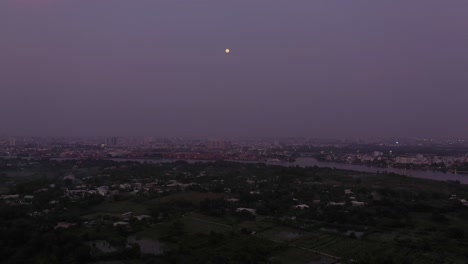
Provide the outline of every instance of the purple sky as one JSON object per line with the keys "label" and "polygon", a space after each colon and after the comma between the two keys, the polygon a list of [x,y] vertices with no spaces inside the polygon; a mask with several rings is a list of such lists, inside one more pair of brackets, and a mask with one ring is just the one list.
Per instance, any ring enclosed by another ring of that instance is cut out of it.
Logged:
{"label": "purple sky", "polygon": [[[309,136],[313,137],[376,136],[468,136],[468,0],[355,0],[351,1],[273,0],[208,0],[189,1],[167,0],[0,0],[0,133],[24,135],[126,135],[187,136]],[[232,49],[230,54],[223,53],[226,48]]]}

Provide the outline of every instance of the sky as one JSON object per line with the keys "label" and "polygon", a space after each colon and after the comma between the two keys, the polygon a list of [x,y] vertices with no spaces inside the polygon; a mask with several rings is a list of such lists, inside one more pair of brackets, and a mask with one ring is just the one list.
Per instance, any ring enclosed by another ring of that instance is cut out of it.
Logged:
{"label": "sky", "polygon": [[[16,135],[65,136],[160,136],[233,137],[360,137],[393,136],[437,137],[467,137],[468,131],[468,0],[355,0],[351,1],[309,0],[196,0],[0,0],[0,133]],[[232,51],[228,55],[224,52],[227,47]]]}

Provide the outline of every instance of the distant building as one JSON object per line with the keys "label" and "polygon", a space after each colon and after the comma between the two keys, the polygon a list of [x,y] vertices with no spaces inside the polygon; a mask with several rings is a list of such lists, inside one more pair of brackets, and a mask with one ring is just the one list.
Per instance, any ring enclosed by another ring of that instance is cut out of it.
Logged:
{"label": "distant building", "polygon": [[208,149],[213,150],[228,150],[232,148],[232,144],[231,141],[219,140],[212,140],[208,142],[207,147]]}
{"label": "distant building", "polygon": [[422,163],[421,160],[415,157],[411,157],[399,156],[400,157],[396,157],[396,163],[401,164],[420,164]]}
{"label": "distant building", "polygon": [[374,151],[372,155],[375,157],[378,157],[383,155],[383,152],[375,151]]}
{"label": "distant building", "polygon": [[14,137],[9,137],[8,142],[10,147],[11,146],[16,146],[16,138]]}
{"label": "distant building", "polygon": [[108,137],[106,140],[106,145],[109,146],[116,146],[118,142],[117,137]]}

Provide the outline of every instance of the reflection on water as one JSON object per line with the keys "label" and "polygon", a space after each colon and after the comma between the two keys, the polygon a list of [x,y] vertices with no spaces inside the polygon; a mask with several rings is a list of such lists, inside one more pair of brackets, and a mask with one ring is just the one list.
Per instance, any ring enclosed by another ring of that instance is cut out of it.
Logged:
{"label": "reflection on water", "polygon": [[[138,244],[140,248],[140,252],[143,254],[148,254],[159,255],[164,252],[164,243],[157,240],[148,239],[142,238],[138,238],[134,236],[129,236],[127,239],[127,247],[131,247],[131,244]],[[112,253],[122,249],[123,248],[117,248],[109,244],[109,242],[105,240],[94,240],[87,243],[90,247],[96,249],[93,251],[96,256],[103,253]],[[99,250],[100,252],[95,251]]]}

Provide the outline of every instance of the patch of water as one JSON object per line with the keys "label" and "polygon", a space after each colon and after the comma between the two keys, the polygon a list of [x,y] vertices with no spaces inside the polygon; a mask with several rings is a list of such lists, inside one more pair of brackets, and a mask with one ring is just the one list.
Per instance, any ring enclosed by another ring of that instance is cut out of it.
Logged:
{"label": "patch of water", "polygon": [[117,250],[116,248],[109,244],[109,242],[105,240],[95,240],[88,242],[89,247],[90,246],[96,248],[102,252],[105,253],[109,253],[116,252]]}
{"label": "patch of water", "polygon": [[140,248],[140,252],[143,254],[148,254],[159,255],[163,253],[164,251],[165,244],[157,240],[142,238],[141,238],[134,236],[129,236],[127,239],[127,246],[130,246],[130,244],[138,244]]}

